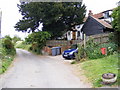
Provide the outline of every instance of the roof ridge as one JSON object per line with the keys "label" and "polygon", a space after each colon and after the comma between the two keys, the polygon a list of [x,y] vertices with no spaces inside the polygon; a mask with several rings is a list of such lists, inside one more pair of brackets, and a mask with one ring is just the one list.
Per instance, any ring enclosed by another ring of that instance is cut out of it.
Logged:
{"label": "roof ridge", "polygon": [[108,23],[106,21],[102,20],[99,19],[94,17],[95,16],[91,16],[91,17],[100,23],[104,26],[110,28],[112,28],[112,26]]}

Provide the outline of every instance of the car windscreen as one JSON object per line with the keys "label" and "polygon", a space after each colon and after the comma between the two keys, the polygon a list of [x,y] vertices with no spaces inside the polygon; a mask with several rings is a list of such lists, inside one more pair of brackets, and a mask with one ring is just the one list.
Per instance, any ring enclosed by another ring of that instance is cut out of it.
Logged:
{"label": "car windscreen", "polygon": [[76,49],[77,48],[77,44],[73,44],[75,45],[72,45],[70,49]]}

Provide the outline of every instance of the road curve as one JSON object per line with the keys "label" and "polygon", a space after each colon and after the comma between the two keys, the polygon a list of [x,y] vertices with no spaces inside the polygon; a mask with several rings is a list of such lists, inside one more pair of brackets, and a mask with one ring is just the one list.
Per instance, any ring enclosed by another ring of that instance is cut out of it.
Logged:
{"label": "road curve", "polygon": [[31,53],[25,50],[17,49],[17,54],[16,58],[13,63],[13,64],[5,74],[1,76],[2,80],[2,88],[90,88],[90,86],[86,84],[85,84],[81,81],[79,77],[76,76],[73,72],[72,68],[68,65],[62,60],[61,60],[60,56],[38,56]]}

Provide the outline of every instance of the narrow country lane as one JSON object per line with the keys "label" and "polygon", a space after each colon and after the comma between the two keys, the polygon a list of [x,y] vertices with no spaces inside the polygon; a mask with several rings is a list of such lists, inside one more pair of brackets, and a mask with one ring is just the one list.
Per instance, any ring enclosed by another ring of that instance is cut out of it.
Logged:
{"label": "narrow country lane", "polygon": [[17,56],[13,64],[5,74],[1,76],[2,82],[2,88],[90,88],[90,86],[86,84],[85,84],[81,81],[79,77],[78,77],[74,74],[72,69],[69,65],[65,64],[65,62],[59,58],[61,56],[38,56],[31,53],[25,50],[17,49]]}

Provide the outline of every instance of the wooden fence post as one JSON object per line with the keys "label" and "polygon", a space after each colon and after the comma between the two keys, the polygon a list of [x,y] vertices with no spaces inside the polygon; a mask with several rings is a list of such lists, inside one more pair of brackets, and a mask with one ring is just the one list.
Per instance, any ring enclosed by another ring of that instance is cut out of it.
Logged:
{"label": "wooden fence post", "polygon": [[86,35],[84,33],[84,50],[86,47]]}

